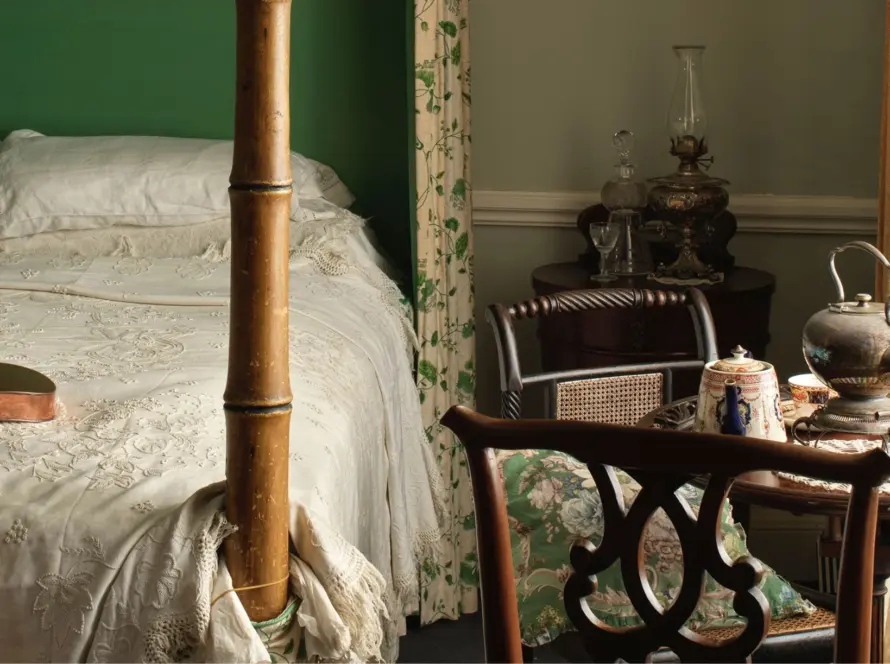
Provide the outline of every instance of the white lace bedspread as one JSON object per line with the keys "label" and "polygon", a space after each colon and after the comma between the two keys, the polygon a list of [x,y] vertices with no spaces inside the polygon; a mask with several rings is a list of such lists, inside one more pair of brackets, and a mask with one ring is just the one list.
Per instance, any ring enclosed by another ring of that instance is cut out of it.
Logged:
{"label": "white lace bedspread", "polygon": [[[41,425],[0,424],[0,657],[4,661],[128,661],[178,659],[210,635],[210,596],[217,572],[217,545],[230,529],[221,515],[225,448],[222,402],[227,360],[229,266],[224,259],[26,258],[0,253],[0,361],[19,363],[44,372],[57,382],[63,413],[56,421]],[[424,439],[403,320],[392,292],[371,268],[325,275],[312,251],[296,252],[292,261],[290,352],[293,394],[290,481],[291,533],[300,557],[309,567],[350,633],[338,633],[324,644],[329,656],[379,656],[384,630],[391,646],[393,622],[417,601],[417,552],[438,537],[438,473]],[[227,646],[228,656],[254,662],[262,649],[246,630],[243,645]],[[218,607],[238,607],[231,592],[213,608],[217,637],[227,619],[244,627],[243,616],[217,617]],[[390,621],[367,620],[384,612],[389,608]],[[96,297],[61,294],[66,290]]]}

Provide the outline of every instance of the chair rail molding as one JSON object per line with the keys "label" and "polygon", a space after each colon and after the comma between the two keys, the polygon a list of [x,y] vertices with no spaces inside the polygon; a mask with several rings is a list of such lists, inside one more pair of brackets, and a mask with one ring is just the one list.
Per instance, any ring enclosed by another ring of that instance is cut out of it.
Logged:
{"label": "chair rail molding", "polygon": [[[768,194],[741,194],[731,196],[729,209],[737,216],[738,232],[751,233],[857,235],[871,235],[877,232],[877,199],[831,196],[772,195]],[[599,194],[590,192],[546,192],[477,190],[473,192],[474,224],[481,226],[534,227],[549,228],[574,228],[578,214],[586,207],[599,202]]]}

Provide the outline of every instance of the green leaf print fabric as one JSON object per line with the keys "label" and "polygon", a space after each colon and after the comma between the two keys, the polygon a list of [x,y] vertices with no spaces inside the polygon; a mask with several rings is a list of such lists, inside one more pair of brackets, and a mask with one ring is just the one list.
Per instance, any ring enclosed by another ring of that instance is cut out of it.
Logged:
{"label": "green leaf print fabric", "polygon": [[[597,546],[602,540],[602,504],[589,470],[584,464],[566,454],[544,451],[501,451],[498,460],[505,483],[522,638],[526,646],[542,645],[573,629],[564,610],[562,589],[570,574],[569,557],[570,546],[580,539],[588,539]],[[675,530],[664,512],[659,510],[647,527],[644,544],[645,563],[650,587],[665,607],[673,603],[682,581],[682,554]],[[631,627],[642,623],[627,597],[617,563],[599,575],[597,592],[588,600],[592,610],[603,622],[616,627]],[[732,608],[733,593],[718,585],[709,575],[704,595],[687,625],[693,630],[744,623]],[[804,599],[781,577],[765,565],[761,588],[770,603],[773,618],[778,619],[811,613],[815,607]],[[721,520],[724,547],[732,560],[748,554],[745,532],[733,521],[727,502]],[[626,506],[630,504],[641,488],[629,475],[616,469]],[[686,484],[680,491],[696,515],[702,499],[702,491]]]}
{"label": "green leaf print fabric", "polygon": [[468,0],[419,0],[415,5],[415,132],[417,199],[416,219],[417,261],[417,330],[420,343],[417,377],[427,438],[437,458],[445,485],[450,488],[450,514],[439,553],[424,560],[422,571],[421,619],[424,624],[442,618],[451,618],[477,610],[477,572],[472,494],[465,458],[455,437],[437,423],[451,405],[475,403],[475,345],[472,208],[470,178],[470,82],[469,15]]}

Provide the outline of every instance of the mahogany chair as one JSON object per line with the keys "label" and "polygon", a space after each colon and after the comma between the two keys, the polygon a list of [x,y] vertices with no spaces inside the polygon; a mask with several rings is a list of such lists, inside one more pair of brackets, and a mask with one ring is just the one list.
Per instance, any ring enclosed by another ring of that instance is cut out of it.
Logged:
{"label": "mahogany chair", "polygon": [[[706,363],[717,359],[716,332],[708,303],[700,290],[692,288],[682,292],[618,288],[604,288],[569,291],[543,296],[509,306],[498,304],[489,306],[486,317],[494,332],[499,360],[501,398],[501,418],[518,419],[521,415],[524,389],[543,384],[548,394],[546,416],[561,419],[572,419],[633,425],[645,414],[673,400],[673,372],[680,370],[701,370]],[[596,310],[621,308],[650,310],[665,307],[687,307],[693,322],[698,350],[696,358],[614,366],[580,368],[564,371],[536,373],[523,373],[520,362],[514,324],[521,320],[579,314]]]}
{"label": "mahogany chair", "polygon": [[[757,439],[556,420],[497,420],[457,405],[447,412],[441,422],[458,436],[465,447],[471,473],[475,501],[485,643],[487,662],[523,662],[508,522],[502,482],[496,463],[495,450],[554,449],[571,455],[587,465],[599,491],[604,511],[604,534],[600,547],[581,541],[570,552],[572,573],[564,588],[566,613],[579,632],[588,653],[596,661],[640,661],[657,651],[669,651],[684,661],[744,661],[762,644],[770,630],[770,612],[765,598],[757,587],[762,570],[758,560],[748,557],[731,562],[718,538],[720,513],[735,476],[770,469],[851,485],[838,589],[834,655],[836,662],[870,662],[870,628],[879,485],[890,476],[890,458],[880,450],[848,455]],[[640,554],[646,521],[661,507],[676,527],[684,558],[683,584],[673,605],[664,611],[649,589]],[[748,622],[730,638],[712,639],[683,627],[704,590],[706,572],[735,595],[734,608]],[[616,561],[620,561],[625,589],[644,625],[633,629],[616,629],[599,622],[583,600],[596,589],[596,574],[609,568]],[[689,481],[707,482],[697,519],[676,489]],[[630,507],[625,506],[613,467],[624,469],[643,487]]]}

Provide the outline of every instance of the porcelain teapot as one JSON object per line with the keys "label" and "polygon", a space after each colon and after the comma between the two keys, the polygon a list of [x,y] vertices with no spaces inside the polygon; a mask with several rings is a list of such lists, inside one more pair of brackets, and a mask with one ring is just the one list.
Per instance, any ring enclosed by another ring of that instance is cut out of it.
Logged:
{"label": "porcelain teapot", "polygon": [[787,440],[784,419],[781,411],[779,385],[775,369],[771,364],[752,358],[750,353],[738,345],[731,351],[732,357],[711,362],[706,365],[702,375],[694,423],[694,432],[722,433],[748,436],[783,442]]}

